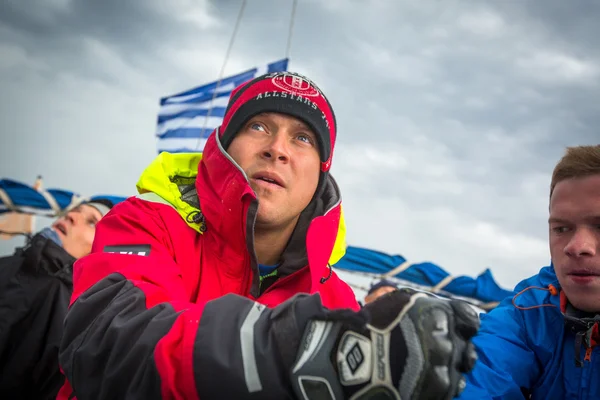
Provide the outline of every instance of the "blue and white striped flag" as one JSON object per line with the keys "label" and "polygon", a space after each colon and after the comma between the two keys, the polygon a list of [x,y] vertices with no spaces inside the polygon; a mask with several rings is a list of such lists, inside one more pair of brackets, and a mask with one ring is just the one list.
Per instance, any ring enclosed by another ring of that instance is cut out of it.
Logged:
{"label": "blue and white striped flag", "polygon": [[243,83],[266,73],[287,71],[288,59],[286,58],[275,62],[243,72],[234,76],[223,78],[217,88],[218,81],[213,82],[178,94],[162,98],[160,102],[156,134],[158,138],[157,147],[158,153],[165,151],[173,153],[188,152],[201,152],[208,137],[222,122],[228,101],[233,89]]}

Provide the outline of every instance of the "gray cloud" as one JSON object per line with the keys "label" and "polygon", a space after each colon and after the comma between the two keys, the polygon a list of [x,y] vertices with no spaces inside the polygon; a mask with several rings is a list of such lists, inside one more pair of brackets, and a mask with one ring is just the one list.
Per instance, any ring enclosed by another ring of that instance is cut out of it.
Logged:
{"label": "gray cloud", "polygon": [[[298,3],[290,67],[313,78],[329,96],[338,117],[339,135],[333,170],[343,190],[350,243],[405,255],[413,261],[435,261],[455,274],[475,274],[489,265],[502,283],[511,285],[536,271],[549,260],[546,242],[547,195],[551,170],[568,145],[600,143],[599,99],[600,51],[595,42],[600,35],[600,7],[596,2],[581,0],[576,8],[559,0],[510,2],[444,2],[340,1],[305,0]],[[0,166],[3,175],[30,182],[42,172],[48,185],[88,193],[133,194],[139,174],[155,155],[154,131],[159,97],[217,79],[239,6],[239,1],[122,1],[40,0],[33,2],[8,1],[0,4],[0,116],[3,126]],[[291,2],[265,1],[249,2],[225,73],[232,73],[284,57]]]}

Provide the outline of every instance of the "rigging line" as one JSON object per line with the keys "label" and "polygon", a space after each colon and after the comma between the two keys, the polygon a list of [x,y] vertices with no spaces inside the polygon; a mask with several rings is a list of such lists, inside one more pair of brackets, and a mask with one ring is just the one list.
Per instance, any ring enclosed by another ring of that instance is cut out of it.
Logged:
{"label": "rigging line", "polygon": [[[212,95],[211,103],[204,121],[203,127],[201,132],[204,133],[209,118],[210,118],[213,107],[213,103],[215,99],[222,80],[227,62],[230,55],[243,14],[246,4],[246,0],[242,0],[240,8],[234,28],[225,56],[221,69],[219,73],[219,77],[215,88]],[[196,150],[198,150],[202,138],[203,137],[199,136],[196,145]]]}
{"label": "rigging line", "polygon": [[296,9],[297,4],[297,0],[293,0],[292,9],[290,20],[288,36],[285,57],[289,59],[291,47],[292,40],[292,36],[294,24]]}

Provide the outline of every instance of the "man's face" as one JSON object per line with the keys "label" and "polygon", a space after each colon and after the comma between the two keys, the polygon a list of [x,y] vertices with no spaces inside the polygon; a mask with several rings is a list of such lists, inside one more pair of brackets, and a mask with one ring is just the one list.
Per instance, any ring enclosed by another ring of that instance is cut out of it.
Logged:
{"label": "man's face", "polygon": [[55,221],[52,227],[58,234],[63,244],[63,249],[72,256],[78,259],[90,253],[95,233],[95,228],[96,224],[102,217],[101,213],[94,207],[87,205],[81,205],[68,212],[66,215]]}
{"label": "man's face", "polygon": [[276,113],[262,113],[249,120],[233,140],[227,151],[234,160],[245,172],[252,188],[258,196],[259,204],[257,219],[257,228],[284,229],[297,222],[299,215],[309,203],[317,188],[320,171],[320,160],[316,135],[305,123],[294,117]]}
{"label": "man's face", "polygon": [[591,312],[600,312],[600,175],[594,175],[585,178],[569,179],[560,182],[555,186],[550,203],[549,234],[550,252],[557,276],[562,288],[570,302],[580,310]]}

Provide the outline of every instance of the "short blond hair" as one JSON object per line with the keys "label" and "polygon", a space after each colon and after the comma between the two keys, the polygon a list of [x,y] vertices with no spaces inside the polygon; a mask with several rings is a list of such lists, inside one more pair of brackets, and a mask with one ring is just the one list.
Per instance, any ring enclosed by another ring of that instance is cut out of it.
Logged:
{"label": "short blond hair", "polygon": [[600,176],[600,145],[590,145],[586,146],[567,147],[565,154],[554,168],[550,188],[550,198],[554,189],[557,184],[562,181],[568,179],[585,177],[598,174]]}

